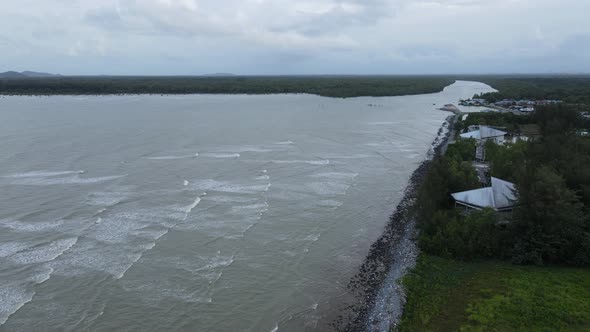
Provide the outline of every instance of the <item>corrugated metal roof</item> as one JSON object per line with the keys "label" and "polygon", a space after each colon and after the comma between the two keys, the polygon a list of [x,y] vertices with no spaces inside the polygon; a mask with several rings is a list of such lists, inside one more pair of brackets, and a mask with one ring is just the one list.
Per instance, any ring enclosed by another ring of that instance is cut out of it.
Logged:
{"label": "corrugated metal roof", "polygon": [[512,206],[516,198],[515,193],[516,189],[514,184],[497,178],[492,177],[491,179],[494,197],[495,207],[498,209],[500,209]]}
{"label": "corrugated metal roof", "polygon": [[482,138],[482,139],[494,137],[503,136],[507,134],[506,132],[502,131],[489,127],[485,126],[481,126],[480,129],[480,135]]}
{"label": "corrugated metal roof", "polygon": [[466,133],[459,135],[463,138],[467,138],[468,139],[470,138],[479,139],[477,140],[481,139],[480,132],[479,130],[475,131],[474,131]]}
{"label": "corrugated metal roof", "polygon": [[513,206],[516,200],[515,193],[515,185],[509,182],[492,177],[492,186],[484,188],[451,194],[454,199],[459,203],[470,206],[484,208],[489,207],[498,210],[509,208]]}
{"label": "corrugated metal roof", "polygon": [[483,139],[501,136],[507,135],[507,133],[490,127],[484,126],[480,126],[479,130],[474,131],[466,133],[459,135],[463,138],[468,138]]}

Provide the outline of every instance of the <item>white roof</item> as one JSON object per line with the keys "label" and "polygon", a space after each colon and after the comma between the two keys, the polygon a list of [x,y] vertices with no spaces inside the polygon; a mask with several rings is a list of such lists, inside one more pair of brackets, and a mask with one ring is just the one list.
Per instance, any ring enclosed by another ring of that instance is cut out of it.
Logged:
{"label": "white roof", "polygon": [[498,210],[509,208],[513,206],[516,199],[515,194],[515,188],[514,184],[497,178],[491,177],[492,186],[484,188],[451,194],[452,196],[458,203],[477,208],[484,208],[489,207]]}
{"label": "white roof", "polygon": [[483,139],[502,136],[507,135],[507,133],[487,126],[480,126],[479,130],[466,133],[459,135],[463,138],[468,138]]}

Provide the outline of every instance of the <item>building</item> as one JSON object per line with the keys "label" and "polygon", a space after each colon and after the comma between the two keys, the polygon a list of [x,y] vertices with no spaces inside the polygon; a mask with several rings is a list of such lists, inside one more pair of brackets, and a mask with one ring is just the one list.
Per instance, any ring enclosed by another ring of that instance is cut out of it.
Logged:
{"label": "building", "polygon": [[514,184],[497,178],[491,177],[491,187],[484,188],[461,192],[450,194],[454,199],[457,206],[464,206],[466,210],[474,209],[479,210],[486,208],[491,208],[498,212],[508,212],[513,210],[516,199],[516,190]]}
{"label": "building", "polygon": [[487,141],[492,141],[497,144],[504,144],[507,133],[503,131],[499,130],[486,126],[470,126],[469,129],[474,129],[466,133],[460,135],[461,138],[465,138],[467,139],[471,138],[476,139],[479,143],[483,144]]}

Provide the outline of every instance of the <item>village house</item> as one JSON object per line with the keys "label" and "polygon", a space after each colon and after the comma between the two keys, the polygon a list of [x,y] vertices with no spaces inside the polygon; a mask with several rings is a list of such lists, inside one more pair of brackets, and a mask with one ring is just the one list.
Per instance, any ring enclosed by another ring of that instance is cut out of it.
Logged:
{"label": "village house", "polygon": [[501,145],[504,144],[507,133],[503,131],[490,127],[486,126],[470,126],[467,133],[461,134],[460,137],[467,139],[471,138],[475,139],[482,144],[488,141],[492,141],[497,144]]}
{"label": "village house", "polygon": [[464,206],[466,211],[473,210],[481,210],[485,208],[491,208],[497,212],[509,212],[513,210],[516,199],[516,191],[515,186],[513,183],[493,177],[491,179],[491,187],[489,187],[461,192],[451,194],[451,195],[455,201],[455,206]]}

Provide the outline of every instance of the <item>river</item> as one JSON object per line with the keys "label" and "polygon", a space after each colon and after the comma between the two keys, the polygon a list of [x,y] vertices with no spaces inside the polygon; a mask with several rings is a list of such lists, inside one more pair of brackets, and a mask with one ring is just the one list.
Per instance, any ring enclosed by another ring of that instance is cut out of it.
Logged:
{"label": "river", "polygon": [[372,242],[378,238],[414,170],[424,159],[448,113],[435,109],[492,88],[480,83],[459,81],[437,94],[395,97],[337,99],[306,95],[59,96],[51,97],[0,97],[0,331],[94,330],[160,331],[165,330],[218,331],[277,331],[327,330],[347,296],[346,285],[362,263]]}

